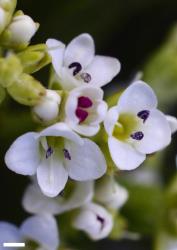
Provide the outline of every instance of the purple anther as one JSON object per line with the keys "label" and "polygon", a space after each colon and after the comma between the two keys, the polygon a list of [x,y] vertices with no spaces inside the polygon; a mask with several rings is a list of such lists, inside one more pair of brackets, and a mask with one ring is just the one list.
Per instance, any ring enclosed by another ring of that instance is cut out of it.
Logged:
{"label": "purple anther", "polygon": [[139,141],[143,139],[144,135],[143,132],[139,131],[137,132],[136,132],[130,135],[131,137],[132,138]]}
{"label": "purple anther", "polygon": [[100,222],[101,226],[101,230],[103,230],[105,223],[105,219],[98,215],[96,215],[97,220]]}
{"label": "purple anther", "polygon": [[77,108],[75,112],[76,115],[79,119],[80,124],[81,122],[85,121],[88,116],[88,112],[82,109],[78,108]]}
{"label": "purple anther", "polygon": [[85,108],[90,108],[93,104],[92,100],[88,97],[82,96],[78,98],[78,107]]}
{"label": "purple anther", "polygon": [[68,150],[67,149],[63,149],[63,151],[65,159],[70,160],[71,160],[71,156]]}
{"label": "purple anther", "polygon": [[137,116],[144,121],[142,122],[145,123],[145,122],[148,118],[150,114],[150,111],[148,110],[144,110],[140,111],[137,115]]}
{"label": "purple anther", "polygon": [[82,69],[82,68],[81,64],[77,62],[75,62],[71,63],[68,67],[69,69],[74,68],[73,72],[73,76],[77,75]]}
{"label": "purple anther", "polygon": [[50,147],[49,146],[46,152],[46,159],[48,159],[54,152],[54,150]]}
{"label": "purple anther", "polygon": [[89,83],[91,80],[91,75],[87,73],[83,73],[80,75],[83,80],[85,83]]}

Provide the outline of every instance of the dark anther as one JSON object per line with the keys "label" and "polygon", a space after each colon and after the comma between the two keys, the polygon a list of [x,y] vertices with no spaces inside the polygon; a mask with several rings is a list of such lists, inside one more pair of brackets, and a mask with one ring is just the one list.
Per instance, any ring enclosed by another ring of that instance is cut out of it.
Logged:
{"label": "dark anther", "polygon": [[71,63],[68,67],[69,69],[74,68],[75,68],[73,71],[73,76],[77,75],[82,69],[82,68],[81,64],[77,62],[75,62]]}
{"label": "dark anther", "polygon": [[104,218],[100,217],[102,216],[96,215],[97,220],[101,223],[101,230],[103,230],[105,223],[105,222]]}
{"label": "dark anther", "polygon": [[143,120],[143,123],[146,121],[149,116],[150,112],[149,110],[144,110],[140,111],[137,115],[139,118]]}
{"label": "dark anther", "polygon": [[87,73],[83,73],[80,75],[81,77],[84,81],[84,82],[89,83],[91,80],[91,75]]}
{"label": "dark anther", "polygon": [[46,159],[48,159],[53,153],[54,152],[52,148],[50,147],[49,146],[46,152]]}
{"label": "dark anther", "polygon": [[136,132],[130,135],[131,137],[132,138],[136,140],[138,140],[138,141],[143,139],[144,135],[141,131],[137,131],[139,132]]}
{"label": "dark anther", "polygon": [[70,160],[71,160],[71,156],[68,150],[67,149],[63,149],[63,151],[65,159]]}

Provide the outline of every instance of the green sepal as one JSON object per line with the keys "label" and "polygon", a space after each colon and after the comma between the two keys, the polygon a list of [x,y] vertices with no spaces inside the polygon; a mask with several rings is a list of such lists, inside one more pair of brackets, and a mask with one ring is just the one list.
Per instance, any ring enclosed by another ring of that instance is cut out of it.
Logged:
{"label": "green sepal", "polygon": [[11,97],[15,100],[21,104],[29,106],[33,106],[38,104],[43,96],[45,95],[46,91],[42,84],[33,77],[29,75],[24,73],[10,86],[7,89],[8,92]]}
{"label": "green sepal", "polygon": [[29,46],[28,48],[17,54],[17,55],[21,62],[23,66],[23,69],[25,73],[31,74],[39,70],[51,62],[51,58],[48,53],[47,50],[47,48],[45,44],[39,44],[37,45]]}

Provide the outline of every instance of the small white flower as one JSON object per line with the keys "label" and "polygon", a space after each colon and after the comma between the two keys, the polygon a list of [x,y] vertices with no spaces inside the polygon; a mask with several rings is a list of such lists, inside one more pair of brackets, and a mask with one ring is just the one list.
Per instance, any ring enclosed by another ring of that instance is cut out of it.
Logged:
{"label": "small white flower", "polygon": [[23,197],[22,202],[24,208],[27,212],[35,214],[47,213],[55,215],[77,208],[78,208],[90,202],[93,197],[93,182],[91,181],[88,181],[84,182],[75,182],[75,184],[73,188],[72,186],[72,191],[69,197],[65,197],[65,191],[61,195],[54,198],[51,198],[44,195],[41,191],[37,183],[35,181],[34,183],[29,185],[26,190]]}
{"label": "small white flower", "polygon": [[91,136],[95,135],[99,130],[100,129],[100,125],[99,124],[104,120],[107,110],[107,106],[106,102],[103,101],[103,90],[99,88],[86,86],[82,86],[75,89],[70,92],[68,98],[66,102],[65,110],[66,116],[66,122],[71,128],[77,132],[82,135]]}
{"label": "small white flower", "polygon": [[10,36],[10,42],[14,44],[15,45],[28,44],[36,32],[39,26],[39,24],[34,22],[30,16],[22,14],[16,15],[14,17],[10,25],[8,26],[7,31],[9,32]]}
{"label": "small white flower", "polygon": [[106,209],[99,205],[93,203],[89,203],[82,208],[80,210],[76,217],[74,218],[73,225],[75,228],[84,231],[91,239],[95,240],[99,240],[107,237],[110,233],[113,227],[113,220],[112,216]]}
{"label": "small white flower", "polygon": [[146,158],[146,154],[150,154],[162,149],[170,143],[171,139],[171,130],[165,115],[157,109],[157,99],[152,89],[148,85],[141,81],[137,81],[128,87],[123,93],[118,101],[117,106],[113,107],[109,110],[106,118],[104,124],[106,130],[109,136],[108,141],[109,150],[112,158],[117,167],[122,170],[129,170],[137,168]]}
{"label": "small white flower", "polygon": [[7,167],[18,174],[29,175],[33,175],[37,174],[37,179],[42,192],[46,195],[52,197],[57,196],[64,188],[69,177],[72,179],[79,181],[86,181],[96,179],[102,176],[106,170],[106,164],[104,156],[98,146],[90,140],[81,138],[75,133],[64,123],[56,123],[39,133],[31,132],[25,134],[16,139],[7,152],[5,156],[5,160]]}
{"label": "small white flower", "polygon": [[119,209],[124,205],[128,198],[128,193],[126,189],[118,184],[112,176],[105,176],[96,183],[95,193],[95,197],[97,201],[103,204],[109,208],[112,209]]}
{"label": "small white flower", "polygon": [[53,90],[48,90],[50,89],[46,90],[46,95],[43,97],[42,98],[39,104],[34,107],[33,110],[34,114],[41,120],[47,122],[51,121],[52,120],[56,119],[59,113],[59,107],[61,100],[61,98],[57,92]]}
{"label": "small white flower", "polygon": [[[26,247],[28,247],[28,241],[32,241],[36,242],[39,246],[39,248],[38,247],[33,250],[37,250],[40,249],[51,250],[57,250],[59,245],[59,237],[57,224],[55,219],[53,216],[45,214],[46,215],[39,215],[30,217],[24,221],[20,227],[21,228],[18,228],[12,224],[5,222],[1,221],[0,224],[0,250],[4,250],[3,243],[17,243],[26,242]],[[9,248],[5,248],[10,250],[11,248],[10,246]]]}
{"label": "small white flower", "polygon": [[59,82],[63,88],[69,90],[76,87],[89,84],[95,86],[100,87],[108,83],[119,73],[120,69],[120,65],[119,61],[115,58],[95,55],[95,48],[93,38],[88,34],[81,34],[72,40],[66,47],[63,43],[54,39],[48,39],[46,43],[48,47],[48,51],[52,58],[52,63],[56,73],[59,79]]}

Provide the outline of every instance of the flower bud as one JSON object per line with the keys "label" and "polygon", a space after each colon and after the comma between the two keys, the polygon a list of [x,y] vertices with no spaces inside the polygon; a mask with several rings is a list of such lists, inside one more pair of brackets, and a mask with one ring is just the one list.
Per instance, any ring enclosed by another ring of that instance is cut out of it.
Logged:
{"label": "flower bud", "polygon": [[32,37],[33,37],[37,30],[39,26],[39,24],[34,22],[30,16],[24,15],[22,11],[18,11],[14,17],[13,17],[12,21],[5,31],[3,33],[0,40],[3,46],[12,48],[17,49],[24,49],[29,43]]}
{"label": "flower bud", "polygon": [[41,98],[45,95],[46,91],[44,87],[41,84],[41,83],[31,76],[25,73],[21,75],[18,80],[17,80],[10,86],[7,89],[8,92],[11,97],[21,104],[29,106],[33,106],[38,104],[41,100]]}
{"label": "flower bud", "polygon": [[43,67],[50,63],[51,59],[47,52],[45,44],[39,44],[37,45],[29,46],[27,49],[17,54],[17,55],[21,62],[22,63],[24,72],[30,74],[35,72],[39,70]]}
{"label": "flower bud", "polygon": [[17,1],[18,0],[0,0],[0,35],[2,32],[9,23],[11,19],[13,13],[16,7]]}
{"label": "flower bud", "polygon": [[95,240],[99,240],[107,237],[110,233],[113,227],[113,220],[112,215],[107,212],[107,210],[100,206],[96,204],[92,203],[90,203],[81,208],[79,213],[78,214],[74,219],[73,226],[77,229],[84,231],[91,239]]}
{"label": "flower bud", "polygon": [[56,91],[52,90],[46,90],[46,95],[42,97],[39,103],[34,107],[33,106],[33,111],[36,116],[41,120],[45,122],[48,122],[54,120],[58,117],[59,111],[59,106],[61,101],[61,97]]}
{"label": "flower bud", "polygon": [[0,58],[0,76],[1,74],[0,81],[0,85],[5,88],[11,86],[15,80],[16,81],[19,78],[22,73],[23,70],[22,67],[20,60],[14,55],[9,55],[8,57],[4,58]]}
{"label": "flower bud", "polygon": [[95,194],[96,200],[105,205],[109,208],[114,209],[118,209],[124,205],[128,198],[128,193],[126,189],[118,184],[113,178],[109,176],[106,176],[104,177],[96,183],[96,187]]}

